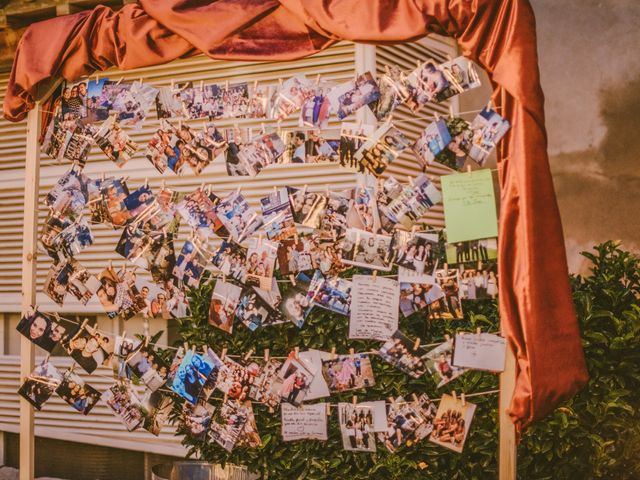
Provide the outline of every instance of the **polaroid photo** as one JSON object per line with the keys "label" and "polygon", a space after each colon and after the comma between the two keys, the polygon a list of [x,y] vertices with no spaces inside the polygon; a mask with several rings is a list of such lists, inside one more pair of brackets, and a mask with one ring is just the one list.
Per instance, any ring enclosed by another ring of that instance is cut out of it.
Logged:
{"label": "polaroid photo", "polygon": [[346,194],[330,192],[326,197],[326,202],[325,207],[320,218],[319,234],[321,239],[331,239],[336,240],[343,237],[347,228],[347,216],[354,202]]}
{"label": "polaroid photo", "polygon": [[171,388],[173,382],[176,378],[178,370],[186,354],[186,342],[185,345],[177,347],[176,351],[171,362],[167,376],[165,385],[170,388]]}
{"label": "polaroid photo", "polygon": [[264,227],[269,240],[280,241],[297,235],[297,230],[294,221],[292,209],[289,200],[288,188],[284,187],[282,188],[274,188],[274,191],[267,196],[260,199]]}
{"label": "polaroid photo", "polygon": [[132,271],[124,272],[122,276],[117,272],[111,268],[107,268],[99,275],[98,279],[101,284],[96,293],[109,319],[118,317],[127,320],[146,308],[146,304],[141,297],[135,285],[135,275]]}
{"label": "polaroid photo", "polygon": [[248,328],[253,331],[270,323],[269,319],[273,314],[273,310],[270,304],[258,293],[254,287],[246,287],[243,291],[240,297],[235,313],[235,317],[243,323]]}
{"label": "polaroid photo", "polygon": [[419,416],[422,421],[414,431],[412,437],[413,441],[417,442],[429,437],[429,435],[434,431],[434,422],[437,412],[437,406],[427,395],[423,393],[419,397],[413,396],[413,401],[412,406]]}
{"label": "polaroid photo", "polygon": [[438,389],[465,373],[468,369],[461,367],[457,367],[452,364],[452,360],[454,348],[454,340],[448,340],[428,352],[425,358],[428,371],[432,375]]}
{"label": "polaroid photo", "polygon": [[463,313],[461,299],[459,270],[455,269],[438,269],[435,273],[436,281],[445,294],[444,298],[434,302],[429,307],[429,318],[434,319],[458,319],[463,318]]}
{"label": "polaroid photo", "polygon": [[35,367],[18,390],[18,394],[24,398],[39,411],[42,409],[42,405],[48,401],[63,380],[63,374],[50,362],[43,362]]}
{"label": "polaroid photo", "polygon": [[281,240],[278,245],[277,256],[280,273],[285,276],[299,273],[299,272],[311,270],[319,267],[319,245],[316,237],[312,235],[308,235],[294,239]]}
{"label": "polaroid photo", "polygon": [[63,261],[72,256],[65,247],[60,234],[65,230],[70,228],[72,229],[74,224],[68,219],[60,218],[59,213],[50,213],[45,221],[40,234],[40,242],[47,253],[53,260],[55,264]]}
{"label": "polaroid photo", "polygon": [[247,113],[249,102],[249,88],[247,82],[242,82],[235,84],[227,85],[222,93],[222,97],[224,109],[224,117],[229,118],[238,118],[245,117]]}
{"label": "polaroid photo", "polygon": [[208,400],[213,393],[221,376],[227,368],[223,360],[209,347],[205,347],[206,352],[204,356],[206,357],[208,363],[213,366],[213,367],[204,384],[200,396],[201,400]]}
{"label": "polaroid photo", "polygon": [[308,296],[311,280],[305,273],[300,273],[295,277],[294,281],[282,296],[282,299],[279,306],[279,311],[285,319],[295,324],[298,328],[302,328],[307,317],[313,306]]}
{"label": "polaroid photo", "polygon": [[91,125],[83,126],[78,125],[73,131],[67,129],[63,147],[60,151],[61,157],[81,167],[85,167],[88,156],[94,143],[94,137],[95,130]]}
{"label": "polaroid photo", "polygon": [[435,98],[435,102],[442,102],[454,96],[459,94],[481,86],[481,84],[478,72],[474,64],[463,56],[459,56],[440,65],[438,68],[444,75],[448,83],[448,87],[438,93]]}
{"label": "polaroid photo", "polygon": [[262,85],[258,86],[257,82],[249,86],[249,97],[246,112],[246,118],[261,119],[267,118],[270,108],[269,103],[274,93],[275,86],[264,86]]}
{"label": "polaroid photo", "polygon": [[401,131],[390,123],[383,125],[374,132],[371,138],[363,143],[355,155],[360,171],[368,172],[379,178],[390,164],[394,162],[402,152],[410,146],[410,142]]}
{"label": "polaroid photo", "polygon": [[211,440],[219,445],[228,452],[231,452],[244,431],[246,423],[250,415],[245,404],[229,398],[227,401],[223,403],[215,413],[215,417],[211,424],[208,435]]}
{"label": "polaroid photo", "polygon": [[423,169],[425,169],[436,161],[436,157],[448,146],[452,139],[444,119],[439,118],[427,126],[421,133],[417,140],[412,144],[411,149],[414,154],[420,163]]}
{"label": "polaroid photo", "polygon": [[324,276],[335,276],[346,270],[349,266],[342,263],[340,254],[342,247],[342,241],[334,242],[331,240],[325,240],[318,243],[317,251],[318,259],[317,258],[318,267]]}
{"label": "polaroid photo", "polygon": [[[178,144],[179,140],[175,129],[166,119],[161,119],[159,127],[149,141],[146,147],[144,155],[161,175],[170,166],[171,170],[178,174],[181,173],[177,167],[180,156],[182,143]],[[171,167],[169,164],[171,160]]]}
{"label": "polaroid photo", "polygon": [[378,434],[378,438],[390,453],[394,453],[397,449],[411,440],[416,430],[423,421],[411,402],[407,402],[403,397],[399,396],[390,403],[387,404],[387,427],[385,431]]}
{"label": "polaroid photo", "polygon": [[379,99],[380,97],[380,91],[378,85],[370,71],[356,77],[355,81],[349,81],[334,87],[327,94],[332,108],[340,120],[352,114],[361,108]]}
{"label": "polaroid photo", "polygon": [[328,95],[331,90],[334,86],[334,82],[317,81],[313,93],[306,99],[301,107],[299,122],[299,127],[313,127],[323,129],[327,129],[329,118],[331,114],[331,102]]}
{"label": "polaroid photo", "polygon": [[197,288],[199,284],[207,263],[207,259],[203,254],[201,250],[194,241],[186,240],[177,259],[172,273],[176,280],[191,288]]}
{"label": "polaroid photo", "polygon": [[214,123],[210,122],[205,124],[203,129],[196,132],[194,137],[191,142],[186,144],[185,149],[190,152],[189,159],[189,163],[196,175],[200,175],[205,168],[212,162],[220,156],[224,154],[228,147],[227,142],[221,130],[217,128]]}
{"label": "polaroid photo", "polygon": [[233,322],[242,291],[242,288],[230,283],[221,280],[217,280],[212,293],[209,311],[208,322],[211,326],[231,334],[233,329]]}
{"label": "polaroid photo", "polygon": [[459,171],[463,171],[467,161],[467,156],[472,147],[473,137],[474,134],[470,124],[466,120],[456,117],[446,119],[446,125],[451,137],[451,140],[444,150],[441,151],[436,157],[437,162],[452,169]]}
{"label": "polaroid photo", "polygon": [[110,179],[101,183],[100,189],[101,201],[104,206],[104,217],[102,217],[102,223],[110,222],[114,228],[125,225],[130,218],[129,211],[124,204],[124,200],[129,194],[129,190],[124,179]]}
{"label": "polaroid photo", "polygon": [[432,101],[436,101],[436,97],[449,87],[449,82],[443,71],[440,68],[433,60],[428,60],[420,65],[407,76],[407,85],[409,96],[404,100],[407,104],[414,112],[419,110],[422,106]]}
{"label": "polaroid photo", "polygon": [[79,126],[77,120],[65,120],[57,106],[47,128],[41,147],[41,151],[53,159],[60,161],[70,137]]}
{"label": "polaroid photo", "polygon": [[88,415],[92,408],[97,404],[101,397],[101,393],[97,390],[88,384],[78,375],[71,369],[64,373],[62,381],[55,391],[62,399],[76,410],[84,415]]}
{"label": "polaroid photo", "polygon": [[133,372],[130,367],[126,364],[126,360],[131,353],[139,347],[140,341],[136,339],[132,339],[118,335],[115,337],[114,350],[114,357],[118,365],[118,369],[117,378],[122,379],[131,380],[133,377]]}
{"label": "polaroid photo", "polygon": [[48,316],[37,310],[32,310],[22,317],[17,326],[17,331],[32,342],[46,351],[51,353],[58,343],[63,339],[66,329]]}
{"label": "polaroid photo", "polygon": [[359,170],[359,162],[356,154],[365,143],[371,140],[376,130],[374,125],[363,124],[359,123],[345,123],[341,124],[339,147],[339,162],[341,166],[355,170]]}
{"label": "polaroid photo", "polygon": [[433,275],[436,267],[440,258],[440,252],[439,235],[435,233],[409,232],[402,230],[397,230],[393,236],[393,243],[392,247],[395,255],[394,263],[403,268],[414,271],[418,274],[422,274]]}
{"label": "polaroid photo", "polygon": [[204,106],[207,105],[207,111],[210,107],[210,103],[204,100],[206,95],[209,99],[213,95],[212,88],[216,88],[216,92],[220,90],[219,85],[207,85],[207,88],[202,84],[198,86],[190,85],[180,90],[180,97],[182,104],[182,113],[185,118],[190,119],[197,119],[205,117]]}
{"label": "polaroid photo", "polygon": [[506,340],[503,336],[487,333],[473,333],[461,332],[456,334],[454,341],[454,348],[452,362],[452,366],[492,372],[501,372],[505,369],[506,347],[507,349]]}
{"label": "polaroid photo", "polygon": [[328,440],[327,425],[326,403],[316,403],[314,404],[305,404],[297,406],[286,404],[281,404],[281,426],[282,440],[286,442],[307,439],[324,441]]}
{"label": "polaroid photo", "polygon": [[322,194],[315,192],[309,192],[305,189],[298,189],[291,187],[287,187],[289,196],[289,200],[293,214],[294,221],[301,226],[311,228],[319,228],[327,203],[328,197]]}
{"label": "polaroid photo", "polygon": [[445,295],[443,290],[437,283],[434,276],[428,275],[419,275],[415,273],[408,278],[400,279],[400,297],[399,304],[400,310],[404,317],[408,317],[415,313],[427,310],[431,305],[444,299]]}
{"label": "polaroid photo", "polygon": [[129,219],[134,220],[140,215],[147,212],[150,206],[155,202],[155,196],[148,185],[143,185],[128,195],[123,201],[125,207],[129,212]]}
{"label": "polaroid photo", "polygon": [[87,117],[87,102],[88,86],[86,81],[81,81],[72,83],[66,82],[62,88],[61,103],[61,107],[62,115],[67,118],[80,119]]}
{"label": "polaroid photo", "polygon": [[102,398],[106,404],[118,418],[128,431],[133,431],[143,422],[143,416],[141,406],[141,401],[131,383],[130,381],[119,381],[113,385],[102,394]]}
{"label": "polaroid photo", "polygon": [[69,286],[70,278],[73,272],[73,267],[70,260],[56,264],[53,264],[50,268],[44,284],[44,293],[58,305],[63,307],[65,297],[69,290]]}
{"label": "polaroid photo", "polygon": [[249,388],[249,398],[253,400],[264,404],[273,409],[280,404],[280,395],[272,388],[272,384],[277,380],[277,375],[283,364],[280,360],[274,359],[268,359],[261,367],[258,373],[254,378],[252,383]]}
{"label": "polaroid photo", "polygon": [[59,218],[63,218],[72,221],[78,218],[81,214],[89,198],[88,183],[88,178],[82,173],[78,167],[74,166],[56,181],[57,182],[49,192],[45,198],[45,203],[50,209],[52,213],[57,213]]}
{"label": "polaroid photo", "polygon": [[189,300],[183,288],[178,288],[173,281],[168,281],[164,282],[164,289],[167,294],[166,308],[171,318],[181,319],[190,315],[190,307]]}
{"label": "polaroid photo", "polygon": [[320,270],[316,270],[310,284],[307,296],[313,306],[317,306],[342,315],[350,316],[352,285],[350,280],[336,276],[324,277]]}
{"label": "polaroid photo", "polygon": [[161,318],[165,319],[170,318],[166,313],[167,296],[169,296],[160,283],[160,285],[149,281],[145,278],[141,278],[136,281],[136,288],[139,293],[140,297],[145,304],[145,308],[141,311],[143,318]]}
{"label": "polaroid photo", "polygon": [[372,452],[376,452],[376,438],[374,430],[374,424],[373,413],[371,407],[360,405],[361,404],[338,402],[339,425],[344,449],[349,451]]}
{"label": "polaroid photo", "polygon": [[247,271],[247,249],[239,244],[232,241],[223,241],[211,260],[212,264],[225,275],[238,281],[244,283]]}
{"label": "polaroid photo", "polygon": [[216,207],[215,212],[231,237],[236,242],[241,243],[262,226],[263,222],[262,218],[249,204],[243,195],[238,192],[233,192],[219,202]]}
{"label": "polaroid photo", "polygon": [[264,134],[264,133],[251,140],[249,144],[242,147],[238,152],[238,158],[242,169],[247,172],[250,176],[254,177],[267,166],[277,163],[277,160],[282,156],[286,149],[285,143],[277,133]]}
{"label": "polaroid photo", "polygon": [[237,441],[237,446],[241,447],[258,448],[262,446],[262,440],[259,434],[257,425],[251,401],[248,400],[242,403],[247,415],[244,427]]}
{"label": "polaroid photo", "polygon": [[102,122],[108,118],[109,114],[109,110],[108,99],[104,88],[108,81],[107,77],[90,80],[87,82],[86,105],[86,116],[80,120],[85,124],[90,124]]}
{"label": "polaroid photo", "polygon": [[99,366],[110,366],[112,358],[114,354],[114,338],[99,331],[94,327],[87,325],[83,325],[79,329],[73,336],[65,341],[63,345],[66,351],[74,360],[79,365],[89,374],[93,373]]}
{"label": "polaroid photo", "polygon": [[113,112],[118,113],[125,110],[125,105],[129,97],[129,93],[134,83],[107,80],[103,86],[103,92],[105,96],[107,109],[111,113]]}
{"label": "polaroid photo", "polygon": [[237,362],[226,356],[221,360],[224,364],[224,368],[220,370],[219,374],[217,378],[216,388],[226,395],[230,398],[239,401],[244,401],[248,396],[250,386],[254,376],[258,374],[258,368],[248,368],[242,363]]}
{"label": "polaroid photo", "polygon": [[130,159],[133,154],[138,150],[138,146],[122,128],[113,115],[104,122],[96,131],[94,136],[94,140],[103,153],[120,168],[124,166]]}
{"label": "polaroid photo", "polygon": [[270,290],[272,285],[272,277],[274,276],[275,262],[277,257],[278,243],[260,238],[251,238],[247,253],[246,274],[245,282],[247,285],[256,286],[265,290]]}
{"label": "polaroid photo", "polygon": [[399,284],[396,280],[389,278],[380,278],[369,275],[353,275],[352,280],[352,294],[351,311],[349,325],[349,339],[371,339],[381,341],[388,341],[398,329],[399,312]]}
{"label": "polaroid photo", "polygon": [[307,139],[305,141],[305,163],[339,163],[340,133],[339,129],[331,130],[318,130],[314,129],[306,132]]}
{"label": "polaroid photo", "polygon": [[164,426],[168,421],[173,407],[173,401],[171,397],[159,391],[153,390],[146,390],[141,402],[141,409],[143,416],[142,428],[156,436],[158,436]]}
{"label": "polaroid photo", "polygon": [[158,119],[175,118],[182,118],[184,114],[183,105],[180,94],[180,85],[174,86],[160,87],[156,99],[155,99],[157,115]]}
{"label": "polaroid photo", "polygon": [[325,379],[329,389],[332,393],[369,388],[375,385],[375,380],[370,357],[368,354],[358,353],[347,355],[340,355],[324,354],[322,361],[322,373]]}
{"label": "polaroid photo", "polygon": [[70,259],[67,264],[70,268],[67,285],[67,291],[70,293],[79,301],[84,305],[86,305],[100,287],[100,282],[94,275],[90,274],[88,270],[78,262],[73,259]]}
{"label": "polaroid photo", "polygon": [[250,176],[244,163],[240,159],[239,154],[240,150],[246,148],[250,143],[253,136],[253,132],[251,128],[242,128],[237,126],[223,129],[222,133],[227,145],[225,153],[225,163],[228,176]]}
{"label": "polaroid photo", "polygon": [[311,370],[318,373],[313,378],[309,386],[305,399],[305,401],[310,401],[319,399],[329,397],[331,393],[326,382],[324,377],[320,373],[322,370],[322,363],[323,355],[328,355],[328,353],[318,350],[313,349],[299,352],[299,358],[304,362],[310,366]]}
{"label": "polaroid photo", "polygon": [[126,361],[127,365],[130,367],[134,375],[142,381],[150,390],[154,391],[161,387],[167,379],[169,368],[156,351],[152,348],[142,343],[135,351],[130,354]]}
{"label": "polaroid photo", "polygon": [[90,223],[94,224],[103,223],[107,224],[110,222],[108,210],[102,194],[102,186],[110,184],[114,181],[114,178],[111,177],[103,179],[90,179],[87,186],[89,196],[87,204],[88,203],[90,218]]}
{"label": "polaroid photo", "polygon": [[201,355],[196,353],[192,350],[187,350],[181,362],[171,383],[170,388],[180,396],[192,404],[196,404],[206,381],[214,368],[219,368],[220,365],[217,366],[212,363],[210,357]]}
{"label": "polaroid photo", "polygon": [[373,233],[378,233],[381,229],[381,225],[376,198],[376,185],[372,176],[357,175],[357,184],[353,192],[353,205],[346,220],[349,227],[363,230]]}
{"label": "polaroid photo", "polygon": [[315,94],[316,90],[316,83],[302,75],[296,75],[283,82],[275,91],[271,99],[270,118],[277,120],[282,120],[295,112],[302,107],[305,102]]}
{"label": "polaroid photo", "polygon": [[204,240],[208,239],[212,233],[225,238],[229,233],[220,215],[216,211],[216,205],[219,201],[218,197],[202,188],[198,188],[184,197],[182,201],[176,205],[177,211],[198,236],[200,238]]}
{"label": "polaroid photo", "polygon": [[396,331],[390,339],[379,349],[378,354],[382,359],[413,378],[419,378],[427,372],[427,368],[426,359],[427,351],[424,347],[420,347],[418,342],[409,338],[400,331]]}
{"label": "polaroid photo", "polygon": [[175,234],[178,232],[181,216],[177,214],[177,204],[182,201],[186,194],[166,188],[158,190],[158,194],[154,196],[152,204],[141,215],[139,219],[142,229],[149,234],[153,232],[157,233],[161,232]]}
{"label": "polaroid photo", "polygon": [[173,271],[176,261],[175,250],[173,242],[173,235],[167,234],[160,237],[159,241],[152,243],[152,247],[150,251],[150,257],[147,258],[148,264],[148,268],[154,282],[165,282],[173,279]]}
{"label": "polaroid photo", "polygon": [[458,242],[446,244],[446,262],[451,265],[470,264],[477,264],[477,262],[485,262],[497,260],[498,253],[497,238],[484,239]]}
{"label": "polaroid photo", "polygon": [[158,94],[158,89],[148,84],[136,80],[125,94],[117,112],[117,120],[122,127],[129,128],[139,131],[142,127],[143,123],[146,118],[151,107],[153,105]]}
{"label": "polaroid photo", "polygon": [[255,291],[267,304],[272,310],[271,315],[267,316],[266,322],[263,322],[262,326],[268,326],[286,322],[285,320],[279,312],[279,309],[282,302],[282,294],[281,294],[278,282],[275,277],[272,280],[271,290],[265,290],[257,287],[253,287]]}
{"label": "polaroid photo", "polygon": [[398,66],[394,65],[390,67],[386,66],[386,73],[378,78],[377,82],[380,92],[379,98],[368,105],[378,121],[383,122],[389,119],[394,110],[400,106],[409,94],[406,84],[407,82],[404,72]]}
{"label": "polaroid photo", "polygon": [[195,405],[185,402],[180,420],[180,431],[191,439],[198,441],[203,441],[207,436],[210,427],[214,412],[214,407],[208,403],[200,401]]}
{"label": "polaroid photo", "polygon": [[297,406],[301,405],[306,396],[312,381],[316,373],[312,368],[309,362],[290,356],[284,363],[272,385],[272,391],[279,396],[281,403],[288,403]]}
{"label": "polaroid photo", "polygon": [[459,271],[459,278],[460,298],[466,300],[489,299],[495,299],[498,294],[498,287],[497,264],[494,262],[487,263],[479,262],[476,264],[462,266]]}
{"label": "polaroid photo", "polygon": [[498,143],[510,128],[510,123],[496,112],[492,109],[484,108],[476,117],[471,124],[470,128],[473,134],[470,148],[468,152],[469,156],[481,166],[484,166],[488,157],[495,148]]}
{"label": "polaroid photo", "polygon": [[434,428],[429,438],[431,442],[459,453],[463,453],[462,452],[471,424],[475,410],[476,405],[459,399],[455,399],[446,393],[441,398],[437,413],[433,422]]}
{"label": "polaroid photo", "polygon": [[379,216],[381,224],[381,230],[389,234],[394,232],[396,229],[396,222],[388,217],[385,212],[391,202],[392,202],[403,192],[404,186],[392,176],[390,176],[385,180],[379,177],[376,192],[376,201],[379,213],[384,213]]}
{"label": "polaroid photo", "polygon": [[426,212],[442,201],[442,194],[431,180],[425,175],[421,174],[402,189],[402,192],[394,199],[386,205],[381,206],[380,210],[389,220],[406,228],[411,229],[415,223],[419,221]]}
{"label": "polaroid photo", "polygon": [[125,227],[114,251],[124,258],[129,260],[135,265],[147,269],[147,258],[151,253],[154,237],[146,234],[143,230],[134,224],[130,224]]}
{"label": "polaroid photo", "polygon": [[392,265],[392,254],[391,250],[393,237],[388,235],[371,233],[366,231],[352,228],[348,228],[342,245],[341,259],[344,264],[352,265],[380,271],[391,271]]}

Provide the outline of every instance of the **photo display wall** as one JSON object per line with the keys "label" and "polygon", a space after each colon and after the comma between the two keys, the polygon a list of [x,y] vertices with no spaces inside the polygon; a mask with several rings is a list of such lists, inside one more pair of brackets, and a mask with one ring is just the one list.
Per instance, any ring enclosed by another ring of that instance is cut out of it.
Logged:
{"label": "photo display wall", "polygon": [[[85,416],[102,400],[130,431],[142,428],[157,436],[177,403],[183,407],[177,421],[187,437],[215,443],[225,450],[262,445],[252,407],[257,403],[267,406],[271,415],[280,415],[283,441],[326,440],[328,414],[336,410],[345,450],[374,453],[379,446],[393,452],[401,446],[425,440],[461,453],[476,406],[454,392],[435,399],[423,392],[372,401],[331,404],[321,400],[346,391],[357,393],[376,385],[375,362],[384,361],[412,379],[432,375],[439,389],[471,369],[498,373],[504,369],[506,339],[489,332],[460,332],[438,343],[425,345],[401,331],[404,319],[419,314],[426,323],[464,318],[463,301],[497,298],[497,220],[492,174],[486,161],[511,125],[489,104],[470,122],[455,116],[428,119],[418,138],[408,138],[393,122],[394,109],[406,104],[415,114],[431,102],[441,102],[480,86],[476,67],[463,56],[440,64],[428,60],[409,73],[392,66],[376,79],[369,71],[341,84],[297,75],[270,87],[240,81],[226,84],[185,84],[156,88],[142,81],[86,80],[63,85],[42,145],[43,153],[71,165],[46,196],[49,214],[40,234],[40,244],[52,259],[44,291],[61,308],[69,294],[85,305],[95,294],[109,319],[190,319],[192,292],[212,283],[207,326],[232,336],[237,329],[307,328],[308,315],[330,313],[344,317],[349,339],[378,341],[377,350],[341,352],[294,348],[286,357],[255,356],[250,352],[228,352],[221,345],[161,346],[142,335],[123,336],[34,308],[20,320],[18,331],[49,353],[59,345],[74,361],[73,367],[60,372],[48,357],[26,379],[18,392],[39,410],[54,393]],[[171,188],[172,175],[201,174],[214,162],[225,163],[228,176],[255,177],[272,164],[332,163],[357,172],[354,186],[346,190],[312,190],[300,185],[276,187],[253,208],[239,189],[221,194],[210,184],[186,192]],[[124,267],[90,271],[74,257],[94,244],[93,226],[101,223],[122,233],[113,250],[113,260],[127,260]],[[402,152],[410,152],[424,170],[436,162],[452,169],[438,187],[427,173],[402,181],[384,173]],[[125,176],[114,175],[138,150],[166,180],[160,189],[129,184]],[[218,128],[216,120],[234,118],[279,120],[298,116],[299,129]],[[83,172],[90,151],[97,147],[116,166],[97,179]],[[97,391],[77,373],[94,374],[99,366],[114,367],[113,385],[104,392]],[[161,123],[145,144],[134,143],[128,132],[139,130],[154,108]],[[427,229],[420,220],[433,206],[444,204],[446,230]],[[369,108],[379,123],[374,127],[349,118],[362,108]],[[175,249],[181,224],[191,232]],[[340,129],[327,127],[333,116],[342,121]],[[186,120],[203,120],[198,128]]]}

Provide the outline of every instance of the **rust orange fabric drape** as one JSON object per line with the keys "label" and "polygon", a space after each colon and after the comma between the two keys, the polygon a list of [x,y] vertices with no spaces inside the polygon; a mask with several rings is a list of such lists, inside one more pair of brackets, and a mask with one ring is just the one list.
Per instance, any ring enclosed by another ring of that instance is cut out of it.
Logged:
{"label": "rust orange fabric drape", "polygon": [[4,106],[5,118],[20,121],[32,106],[38,84],[58,75],[70,80],[113,66],[128,69],[167,62],[177,58],[202,52],[214,58],[241,60],[286,60],[312,54],[340,40],[381,44],[413,40],[434,32],[456,37],[464,54],[486,69],[494,85],[494,99],[513,126],[502,144],[500,155],[501,202],[499,250],[500,305],[504,332],[516,352],[518,373],[516,389],[509,411],[519,430],[549,413],[561,401],[571,396],[588,380],[568,279],[562,230],[547,157],[542,91],[539,82],[534,14],[527,0],[144,0],[115,13],[105,7],[34,24],[27,29],[17,51]]}

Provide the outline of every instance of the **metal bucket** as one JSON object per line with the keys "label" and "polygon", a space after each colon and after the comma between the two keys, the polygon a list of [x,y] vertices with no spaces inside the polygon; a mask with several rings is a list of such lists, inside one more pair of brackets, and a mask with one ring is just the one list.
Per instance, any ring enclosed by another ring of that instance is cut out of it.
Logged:
{"label": "metal bucket", "polygon": [[182,461],[171,464],[162,464],[152,467],[152,480],[255,480],[258,476],[251,475],[246,467],[228,464],[223,468],[218,464],[211,464],[207,462],[195,461]]}

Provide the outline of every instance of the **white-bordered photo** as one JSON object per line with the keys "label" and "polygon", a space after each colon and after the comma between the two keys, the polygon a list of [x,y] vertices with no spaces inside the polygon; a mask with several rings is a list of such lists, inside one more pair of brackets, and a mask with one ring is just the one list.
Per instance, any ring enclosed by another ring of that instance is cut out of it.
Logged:
{"label": "white-bordered photo", "polygon": [[425,348],[421,346],[398,330],[393,335],[378,351],[378,355],[384,360],[413,378],[419,378],[427,372],[426,360],[425,359],[427,352]]}
{"label": "white-bordered photo", "polygon": [[475,410],[476,405],[468,402],[463,402],[461,398],[454,399],[451,395],[444,394],[441,398],[437,413],[434,422],[434,428],[429,438],[431,442],[454,451],[461,454],[468,434]]}
{"label": "white-bordered photo", "polygon": [[433,164],[439,154],[448,146],[452,139],[448,129],[446,123],[442,118],[439,118],[428,125],[420,134],[417,140],[412,144],[411,148],[416,157],[424,168]]}
{"label": "white-bordered photo", "polygon": [[283,402],[298,406],[303,402],[306,396],[307,392],[316,373],[312,370],[311,365],[303,360],[290,357],[287,359],[278,373],[277,378],[272,384],[272,391],[276,392],[279,397],[281,402]]}
{"label": "white-bordered photo", "polygon": [[341,120],[357,111],[359,109],[377,100],[380,96],[380,91],[377,84],[371,72],[366,72],[356,77],[355,81],[350,81],[333,87],[327,94],[333,110],[339,119]]}
{"label": "white-bordered photo", "polygon": [[358,162],[359,170],[368,172],[377,177],[381,176],[391,163],[395,161],[402,152],[410,146],[410,142],[406,136],[397,128],[390,123],[384,124],[375,131],[370,139],[364,142],[356,153],[355,158]]}
{"label": "white-bordered photo", "polygon": [[349,451],[372,452],[376,452],[376,439],[374,429],[374,422],[372,410],[370,406],[341,402],[338,405],[339,423],[344,449]]}
{"label": "white-bordered photo", "polygon": [[483,167],[488,157],[495,148],[496,144],[499,142],[509,129],[510,125],[509,121],[505,119],[492,109],[484,108],[476,117],[471,124],[470,128],[473,133],[471,144],[468,154],[474,160]]}
{"label": "white-bordered photo", "polygon": [[247,252],[246,274],[245,281],[247,285],[255,286],[265,290],[271,290],[272,284],[272,277],[274,276],[275,264],[277,257],[278,244],[269,240],[254,237],[250,240]]}
{"label": "white-bordered photo", "polygon": [[438,389],[466,372],[467,368],[458,367],[454,366],[452,361],[454,346],[453,340],[447,340],[440,345],[429,351],[426,356],[426,365],[429,372],[433,377]]}
{"label": "white-bordered photo", "polygon": [[254,233],[263,223],[261,216],[251,207],[243,195],[237,192],[233,192],[221,200],[217,206],[215,211],[222,223],[226,228],[233,240],[240,243]]}
{"label": "white-bordered photo", "polygon": [[343,241],[341,257],[343,263],[375,270],[386,271],[390,271],[392,267],[392,259],[391,246],[393,237],[388,235],[371,233],[363,230],[348,228]]}
{"label": "white-bordered photo", "polygon": [[297,234],[287,188],[283,187],[273,191],[267,196],[260,199],[263,219],[263,226],[266,232],[267,236],[270,240],[279,241],[292,237]]}
{"label": "white-bordered photo", "polygon": [[212,326],[228,333],[232,333],[236,309],[238,305],[242,288],[231,283],[218,280],[215,285],[212,293],[209,311],[208,323]]}
{"label": "white-bordered photo", "polygon": [[50,362],[43,362],[35,367],[18,390],[18,394],[24,398],[38,410],[41,410],[43,404],[48,401],[63,380],[63,374]]}
{"label": "white-bordered photo", "polygon": [[474,64],[462,55],[456,58],[443,63],[439,66],[439,70],[441,70],[448,82],[448,87],[437,94],[435,100],[441,102],[461,93],[481,86],[480,78],[477,70]]}

